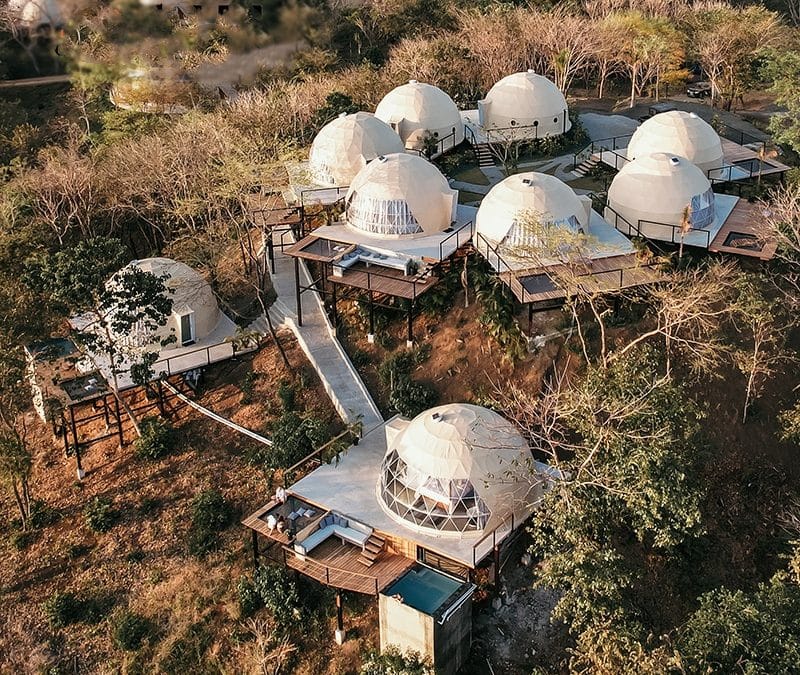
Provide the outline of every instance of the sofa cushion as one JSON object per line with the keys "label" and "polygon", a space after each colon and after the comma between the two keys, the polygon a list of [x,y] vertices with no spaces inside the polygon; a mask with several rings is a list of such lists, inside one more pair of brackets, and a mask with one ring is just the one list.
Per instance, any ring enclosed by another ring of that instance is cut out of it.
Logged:
{"label": "sofa cushion", "polygon": [[372,528],[362,523],[356,521],[350,520],[348,526],[351,529],[353,529],[362,533],[366,533],[367,535],[371,535],[373,530]]}

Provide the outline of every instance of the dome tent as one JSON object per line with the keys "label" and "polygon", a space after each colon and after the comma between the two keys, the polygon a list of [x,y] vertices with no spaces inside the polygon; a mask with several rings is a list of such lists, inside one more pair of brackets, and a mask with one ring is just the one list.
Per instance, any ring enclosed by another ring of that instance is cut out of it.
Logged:
{"label": "dome tent", "polygon": [[409,82],[394,89],[382,98],[376,109],[375,116],[386,123],[399,134],[407,149],[422,151],[426,148],[426,136],[445,141],[443,150],[450,149],[464,140],[464,125],[459,111],[450,96],[440,89],[432,85],[410,80]]}
{"label": "dome tent", "polygon": [[519,131],[520,135],[532,138],[541,138],[563,134],[571,128],[566,99],[554,83],[545,77],[537,74],[532,70],[509,75],[497,82],[489,91],[483,101],[479,102],[479,123],[485,129],[511,129],[515,127],[523,127]]}
{"label": "dome tent", "polygon": [[62,26],[64,22],[62,10],[58,0],[25,0],[17,2],[9,3],[7,9],[17,20],[20,25],[30,30],[35,30],[47,26],[54,28]]}
{"label": "dome tent", "polygon": [[714,196],[710,182],[699,168],[685,158],[666,153],[657,153],[640,157],[626,164],[614,178],[608,192],[608,205],[633,226],[638,227],[641,220],[645,221],[640,228],[642,234],[654,238],[672,240],[673,228],[668,231],[658,224],[680,227],[687,207],[690,209],[690,220],[692,229],[703,229],[712,225],[715,217]]}
{"label": "dome tent", "polygon": [[684,157],[696,165],[705,173],[711,169],[722,167],[724,162],[721,140],[712,126],[695,114],[682,111],[668,111],[654,116],[647,120],[634,132],[627,149],[627,159],[633,160],[646,155],[658,152],[664,152]]}
{"label": "dome tent", "polygon": [[525,217],[538,219],[542,226],[554,226],[567,228],[570,232],[588,232],[591,209],[591,200],[578,197],[571,188],[554,176],[535,172],[528,172],[510,176],[494,186],[483,199],[476,217],[476,232],[493,246],[542,246],[541,232],[526,226]]}
{"label": "dome tent", "polygon": [[388,515],[406,527],[420,531],[431,531],[440,536],[463,537],[496,526],[515,512],[526,499],[532,482],[531,471],[532,458],[528,443],[514,426],[498,414],[485,408],[467,404],[448,404],[425,411],[408,423],[389,443],[380,471],[377,488],[378,502]]}
{"label": "dome tent", "polygon": [[[134,267],[160,277],[166,277],[164,283],[170,293],[173,302],[172,311],[165,324],[154,331],[141,332],[123,336],[123,340],[129,347],[158,348],[159,342],[173,335],[178,339],[166,348],[180,347],[202,339],[214,331],[221,317],[221,313],[210,285],[198,272],[181,262],[161,257],[154,257],[130,262],[127,267]],[[113,284],[115,279],[113,275],[107,284]]]}
{"label": "dome tent", "polygon": [[313,141],[309,156],[309,169],[315,181],[322,185],[349,185],[359,171],[369,162],[382,155],[403,152],[404,146],[398,135],[386,124],[371,114],[364,112],[349,114],[344,113],[323,127]]}
{"label": "dome tent", "polygon": [[420,156],[401,153],[395,153],[377,158],[360,171],[351,183],[346,198],[345,220],[347,225],[372,235],[394,238],[432,235],[447,229],[455,221],[458,192],[452,189],[438,168]]}

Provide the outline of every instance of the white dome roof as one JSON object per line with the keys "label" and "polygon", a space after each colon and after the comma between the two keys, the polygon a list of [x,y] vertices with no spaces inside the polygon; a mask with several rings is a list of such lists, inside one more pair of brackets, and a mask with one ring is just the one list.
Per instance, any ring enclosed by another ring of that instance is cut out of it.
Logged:
{"label": "white dome roof", "polygon": [[498,523],[518,509],[531,484],[530,473],[532,458],[528,443],[513,425],[497,413],[482,407],[466,404],[449,404],[427,410],[413,419],[390,443],[383,461],[377,490],[379,503],[392,518],[413,529],[433,531],[444,536],[463,536],[470,533],[478,534],[489,526]]}
{"label": "white dome roof", "polygon": [[670,153],[688,159],[704,171],[722,166],[723,162],[723,154],[721,140],[713,127],[694,113],[679,111],[668,111],[656,115],[647,120],[635,131],[628,145],[627,156],[631,160],[658,152]]}
{"label": "white dome roof", "polygon": [[567,113],[568,107],[565,97],[552,81],[543,76],[537,74],[532,70],[510,74],[499,81],[490,89],[481,105],[480,112],[482,126],[487,129],[495,128],[502,129],[518,126],[536,128],[525,130],[526,135],[539,138],[564,133],[572,127]]}
{"label": "white dome roof", "polygon": [[36,29],[44,25],[55,27],[63,24],[63,18],[61,8],[57,0],[30,0],[27,2],[16,3],[8,6],[10,11],[13,7],[19,18],[20,23],[30,28]]}
{"label": "white dome roof", "polygon": [[526,226],[525,220],[537,220],[542,225],[560,225],[576,232],[579,227],[588,232],[590,209],[571,188],[554,176],[536,172],[528,172],[510,176],[494,186],[483,199],[476,217],[476,232],[483,236],[490,244],[510,246],[539,245],[539,232]]}
{"label": "white dome roof", "polygon": [[446,149],[464,141],[464,127],[460,112],[450,96],[436,86],[411,80],[409,82],[394,89],[381,100],[376,109],[375,116],[390,125],[399,135],[408,149],[422,150],[425,146],[424,140],[426,135],[442,139],[455,132],[455,137],[446,143]]}
{"label": "white dome roof", "polygon": [[396,153],[377,158],[360,171],[352,182],[347,194],[345,220],[348,225],[372,235],[390,237],[431,235],[447,229],[455,220],[458,192],[452,189],[438,168],[420,156],[401,153]]}
{"label": "white dome roof", "polygon": [[[135,267],[158,276],[167,276],[165,286],[172,291],[169,297],[173,300],[172,311],[165,326],[159,327],[155,334],[160,341],[174,334],[178,341],[168,347],[179,347],[187,338],[181,334],[181,315],[192,314],[192,341],[200,340],[215,330],[220,318],[220,311],[216,299],[210,286],[203,276],[184,263],[160,256],[131,262],[127,267]],[[145,335],[127,336],[131,346],[157,346],[151,333]],[[115,276],[108,283],[113,284]]]}
{"label": "white dome roof", "polygon": [[[640,221],[680,226],[685,209],[690,206],[692,227],[699,229],[707,227],[714,221],[714,196],[710,182],[699,168],[685,158],[666,153],[657,153],[640,157],[626,164],[614,178],[608,192],[608,204],[632,225],[637,226]],[[671,239],[671,230],[644,223],[641,234],[660,239]],[[610,215],[607,220],[614,221]]]}
{"label": "white dome roof", "polygon": [[359,171],[370,161],[382,155],[403,152],[404,146],[398,134],[385,123],[370,113],[358,112],[350,115],[344,113],[323,127],[312,142],[309,158],[309,168],[314,180],[323,185],[349,185]]}

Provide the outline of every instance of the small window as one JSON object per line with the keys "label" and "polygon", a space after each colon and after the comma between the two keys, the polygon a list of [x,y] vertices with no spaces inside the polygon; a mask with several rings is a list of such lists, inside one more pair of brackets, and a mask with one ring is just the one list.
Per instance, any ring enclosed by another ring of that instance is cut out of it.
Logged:
{"label": "small window", "polygon": [[535,127],[538,127],[539,123],[538,119],[537,121],[536,119],[533,123],[534,128]]}
{"label": "small window", "polygon": [[510,124],[512,127],[517,125],[517,121],[513,119],[510,122]]}
{"label": "small window", "polygon": [[226,14],[229,8],[229,5],[219,5],[218,8],[218,15],[222,15]]}
{"label": "small window", "polygon": [[438,138],[439,137],[439,133],[438,132],[434,132],[433,135],[434,138]]}
{"label": "small window", "polygon": [[554,120],[554,124],[555,122],[557,125],[558,121],[558,118],[554,118],[553,122]]}

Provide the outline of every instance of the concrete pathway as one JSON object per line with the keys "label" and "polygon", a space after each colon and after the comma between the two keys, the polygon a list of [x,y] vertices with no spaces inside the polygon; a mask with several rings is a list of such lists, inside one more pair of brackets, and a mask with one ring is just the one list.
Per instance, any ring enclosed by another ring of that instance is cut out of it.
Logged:
{"label": "concrete pathway", "polygon": [[[278,297],[269,310],[271,319],[276,327],[283,325],[291,329],[319,377],[335,408],[345,422],[351,424],[361,420],[364,435],[384,422],[383,418],[365,385],[336,337],[318,294],[306,291],[302,297],[302,326],[298,326],[295,305],[294,259],[275,249],[275,272],[272,276],[272,283]],[[300,261],[301,285],[311,286],[311,279],[304,262]],[[292,235],[283,237],[286,243],[295,242]]]}

